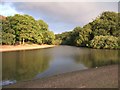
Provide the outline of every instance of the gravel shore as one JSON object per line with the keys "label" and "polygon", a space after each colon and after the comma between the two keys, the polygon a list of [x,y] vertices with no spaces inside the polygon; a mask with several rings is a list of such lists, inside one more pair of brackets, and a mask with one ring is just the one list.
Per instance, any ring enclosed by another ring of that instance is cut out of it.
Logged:
{"label": "gravel shore", "polygon": [[80,71],[76,71],[62,74],[57,75],[45,78],[34,80],[29,81],[25,82],[20,82],[13,85],[7,86],[7,88],[117,88],[118,86],[118,65],[111,65],[109,66],[105,66],[97,68],[89,69]]}

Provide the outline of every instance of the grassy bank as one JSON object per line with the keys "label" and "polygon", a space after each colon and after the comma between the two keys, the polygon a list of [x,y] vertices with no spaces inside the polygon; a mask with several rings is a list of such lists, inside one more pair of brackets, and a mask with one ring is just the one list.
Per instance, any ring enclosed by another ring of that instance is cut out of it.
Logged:
{"label": "grassy bank", "polygon": [[89,69],[80,71],[76,71],[67,73],[54,76],[46,78],[34,80],[29,81],[25,82],[20,82],[13,85],[7,86],[7,88],[117,88],[118,86],[118,65],[111,65],[109,66],[105,66],[98,68]]}

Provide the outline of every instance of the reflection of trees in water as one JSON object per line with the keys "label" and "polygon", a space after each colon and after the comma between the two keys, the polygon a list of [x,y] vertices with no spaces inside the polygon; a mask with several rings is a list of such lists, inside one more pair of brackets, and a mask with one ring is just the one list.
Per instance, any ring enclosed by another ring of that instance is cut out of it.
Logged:
{"label": "reflection of trees in water", "polygon": [[2,81],[2,52],[0,52],[0,81]]}
{"label": "reflection of trees in water", "polygon": [[78,63],[83,63],[85,66],[90,67],[97,67],[107,65],[113,64],[117,64],[119,59],[120,59],[120,51],[116,50],[101,50],[95,49],[91,49],[87,51],[90,53],[84,54],[76,54],[74,57],[75,61]]}
{"label": "reflection of trees in water", "polygon": [[4,53],[3,56],[3,69],[2,67],[3,73],[3,80],[8,80],[6,79],[11,80],[11,79],[14,80],[19,80],[17,81],[24,80],[28,80],[34,78],[37,74],[42,72],[46,70],[49,66],[49,62],[51,57],[49,55],[45,55],[45,53],[40,51],[41,50],[37,50],[33,51],[23,51],[8,53]]}

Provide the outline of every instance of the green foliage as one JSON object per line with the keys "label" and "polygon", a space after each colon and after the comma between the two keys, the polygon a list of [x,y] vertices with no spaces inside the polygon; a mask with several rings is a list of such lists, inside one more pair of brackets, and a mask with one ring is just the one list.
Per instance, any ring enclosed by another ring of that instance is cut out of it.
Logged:
{"label": "green foliage", "polygon": [[55,37],[56,35],[56,40],[61,40],[61,43],[60,44],[64,45],[64,44],[68,45],[72,44],[68,41],[71,41],[70,38],[72,34],[72,32],[64,32],[61,34],[56,34]]}
{"label": "green foliage", "polygon": [[40,44],[57,44],[78,46],[88,47],[97,48],[105,48],[109,49],[118,48],[120,47],[120,22],[118,21],[120,18],[120,13],[105,11],[107,12],[104,12],[94,20],[84,26],[82,27],[84,28],[78,27],[74,28],[74,30],[67,32],[63,32],[62,34],[58,34],[54,35],[54,33],[50,31],[49,32],[48,24],[46,23],[42,20],[36,20],[31,16],[27,15],[23,15],[17,14],[13,16],[6,17],[0,25],[1,27],[2,25],[2,30],[0,33],[0,34],[2,37],[2,42],[0,42],[0,43],[9,45],[14,44],[17,42],[23,43],[23,44],[28,42]]}
{"label": "green foliage", "polygon": [[120,49],[120,35],[118,38],[118,43]]}
{"label": "green foliage", "polygon": [[80,30],[79,33],[78,37],[75,39],[76,45],[77,46],[86,46],[90,39],[90,35],[92,31],[90,29],[84,28]]}
{"label": "green foliage", "polygon": [[4,33],[3,31],[2,36],[2,43],[7,45],[11,45],[15,43],[15,35],[8,33]]}
{"label": "green foliage", "polygon": [[0,31],[0,45],[2,45],[2,31]]}
{"label": "green foliage", "polygon": [[75,28],[73,29],[75,30],[68,32],[67,32],[60,34],[56,35],[56,38],[63,41],[62,42],[61,44],[64,44],[76,46],[86,46],[86,45],[90,38],[90,35],[92,31],[91,30],[86,28],[77,27]]}
{"label": "green foliage", "polygon": [[116,32],[120,32],[120,29],[118,29],[120,26],[118,26],[118,13],[106,11],[107,12],[104,12],[92,22],[88,24],[92,25],[91,26],[91,28],[95,36],[104,35],[105,36],[106,35],[110,35],[117,36],[118,33]]}
{"label": "green foliage", "polygon": [[120,22],[117,21],[120,20],[120,15],[119,15],[120,13],[105,11],[107,12],[104,12],[94,20],[93,21],[89,23],[84,26],[82,27],[84,28],[78,27],[74,28],[74,30],[69,32],[65,32],[61,34],[57,34],[55,39],[62,40],[61,44],[71,45],[76,46],[80,46],[96,48],[103,48],[108,49],[119,48],[120,46]]}
{"label": "green foliage", "polygon": [[42,31],[43,30],[48,30],[48,24],[46,23],[42,20],[38,20],[37,22],[39,25]]}
{"label": "green foliage", "polygon": [[36,42],[35,43],[39,44],[43,44],[43,38],[42,40],[43,36],[42,33],[38,33],[38,36],[37,34],[35,40]]}
{"label": "green foliage", "polygon": [[6,17],[5,21],[4,19],[3,22],[1,26],[2,26],[2,36],[3,36],[2,40],[2,44],[9,44],[7,45],[15,44],[17,42],[24,44],[24,42],[28,43],[27,42],[31,43],[30,42],[38,44],[53,44],[55,38],[54,33],[48,30],[48,25],[42,20],[40,20],[36,21],[33,17],[28,15],[24,15],[16,14],[17,15]]}
{"label": "green foliage", "polygon": [[2,20],[2,30],[1,33],[0,31],[2,40],[1,43],[3,44],[10,45],[15,44],[15,31],[10,27],[10,23],[8,19],[4,19],[6,20]]}
{"label": "green foliage", "polygon": [[43,34],[43,43],[46,44],[53,44],[55,39],[55,36],[53,32],[51,31],[44,31]]}
{"label": "green foliage", "polygon": [[22,15],[16,14],[16,15],[12,17],[8,17],[9,21],[10,19],[11,26],[14,30],[16,35],[16,40],[21,42],[21,41],[25,42],[23,41],[30,41],[34,42],[35,37],[34,39],[35,35],[36,36],[38,29],[39,31],[39,26],[32,16],[26,15]]}
{"label": "green foliage", "polygon": [[113,49],[118,47],[118,38],[113,36],[105,36],[99,35],[101,36],[95,36],[93,40],[91,41],[90,46],[93,48],[97,48],[100,49],[98,48],[102,49],[106,49],[110,48]]}
{"label": "green foliage", "polygon": [[53,45],[59,45],[63,42],[62,41],[61,39],[55,39],[53,43],[55,44]]}

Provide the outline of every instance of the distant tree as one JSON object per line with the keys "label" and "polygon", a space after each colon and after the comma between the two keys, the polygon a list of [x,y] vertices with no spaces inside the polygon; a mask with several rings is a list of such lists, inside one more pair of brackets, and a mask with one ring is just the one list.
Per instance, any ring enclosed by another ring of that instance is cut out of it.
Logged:
{"label": "distant tree", "polygon": [[31,16],[27,15],[23,15],[17,14],[13,16],[5,17],[0,24],[2,30],[0,33],[2,39],[0,42],[0,44],[6,44],[11,45],[16,43],[17,42],[24,44],[24,42],[29,42],[39,44],[57,44],[68,45],[79,46],[97,48],[115,48],[120,47],[120,23],[119,21],[120,17],[119,13],[107,11],[105,12],[104,12],[94,20],[81,28],[82,27],[75,27],[74,30],[67,32],[62,32],[64,33],[54,35],[54,33],[50,31],[49,32],[49,27],[47,23],[42,20],[36,20]]}
{"label": "distant tree", "polygon": [[53,43],[55,44],[53,45],[59,45],[63,42],[62,41],[61,39],[55,39]]}
{"label": "distant tree", "polygon": [[[120,19],[120,15],[117,15],[120,13],[105,11],[107,12],[104,12],[94,20],[93,21],[89,23],[84,26],[82,27],[84,28],[78,27],[74,28],[74,30],[69,32],[65,32],[61,34],[57,34],[56,36],[56,40],[57,39],[63,40],[62,41],[61,45],[62,44],[77,46],[91,47],[90,46],[93,48],[114,48],[118,47],[118,45],[120,46],[120,22],[117,21]],[[113,42],[109,44],[108,42]],[[104,44],[106,46],[101,46]],[[96,46],[93,45],[98,45]],[[119,39],[117,39],[118,37]],[[106,42],[107,40],[107,44]],[[108,38],[110,39],[107,39]],[[116,40],[113,40],[114,39]]]}
{"label": "distant tree", "polygon": [[85,28],[81,29],[80,28],[79,34],[76,38],[75,40],[76,44],[76,46],[86,46],[88,43],[90,39],[90,35],[92,31],[92,30]]}
{"label": "distant tree", "polygon": [[61,34],[56,35],[56,38],[63,41],[62,42],[61,44],[71,45],[76,46],[86,46],[86,45],[88,42],[90,38],[90,35],[92,31],[88,28],[75,27],[73,31],[67,32],[65,32]]}
{"label": "distant tree", "polygon": [[72,34],[72,32],[64,32],[60,34],[56,34],[55,37],[56,35],[56,40],[60,40],[61,43],[59,44],[65,45],[63,44],[70,45],[71,44],[70,40],[71,41],[70,39]]}

